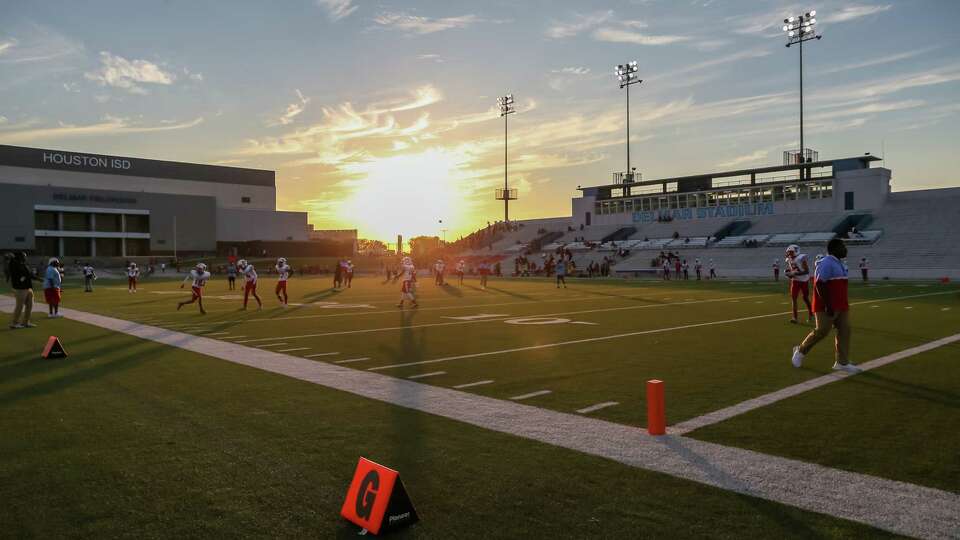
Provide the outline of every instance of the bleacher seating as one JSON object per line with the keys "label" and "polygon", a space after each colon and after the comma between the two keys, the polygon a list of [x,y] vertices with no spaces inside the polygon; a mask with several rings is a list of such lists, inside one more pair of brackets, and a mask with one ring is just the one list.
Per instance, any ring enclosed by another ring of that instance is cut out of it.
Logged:
{"label": "bleacher seating", "polygon": [[771,238],[767,240],[766,245],[771,247],[776,246],[786,246],[792,244],[794,244],[802,237],[803,233],[783,233],[779,234],[774,234]]}
{"label": "bleacher seating", "polygon": [[714,244],[715,247],[726,248],[732,248],[743,247],[750,242],[755,242],[759,244],[763,244],[772,236],[768,234],[757,234],[759,235],[728,236],[718,241]]}
{"label": "bleacher seating", "polygon": [[866,245],[875,243],[882,236],[883,232],[882,230],[867,230],[865,231],[861,231],[849,238],[845,238],[844,241],[849,245]]}
{"label": "bleacher seating", "polygon": [[832,232],[817,232],[805,233],[795,242],[799,245],[825,245],[830,240],[836,236],[836,233]]}
{"label": "bleacher seating", "polygon": [[701,237],[678,238],[671,241],[664,245],[665,248],[679,248],[683,249],[694,248],[703,248],[707,246],[709,239],[708,237],[703,236]]}

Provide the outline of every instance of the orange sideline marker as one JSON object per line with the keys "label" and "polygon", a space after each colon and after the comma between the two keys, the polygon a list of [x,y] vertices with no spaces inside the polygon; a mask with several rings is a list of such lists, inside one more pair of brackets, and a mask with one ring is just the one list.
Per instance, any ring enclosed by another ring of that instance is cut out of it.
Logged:
{"label": "orange sideline marker", "polygon": [[666,432],[666,426],[664,396],[664,382],[655,379],[647,381],[647,393],[646,391],[648,414],[648,433],[651,435],[664,435]]}
{"label": "orange sideline marker", "polygon": [[50,336],[41,354],[41,358],[65,358],[67,354],[60,341],[56,336]]}

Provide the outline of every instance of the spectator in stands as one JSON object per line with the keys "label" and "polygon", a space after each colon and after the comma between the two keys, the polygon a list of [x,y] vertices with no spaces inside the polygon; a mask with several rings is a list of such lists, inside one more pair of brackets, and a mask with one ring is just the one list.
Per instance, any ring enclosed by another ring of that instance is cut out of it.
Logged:
{"label": "spectator in stands", "polygon": [[859,263],[859,268],[861,272],[863,282],[868,282],[868,276],[869,266],[868,261],[866,257],[862,257]]}
{"label": "spectator in stands", "polygon": [[672,236],[674,240],[679,239],[680,234],[676,231],[674,231],[673,236]]}
{"label": "spectator in stands", "polygon": [[851,333],[848,298],[848,279],[847,270],[841,260],[847,256],[847,249],[841,238],[834,238],[829,241],[827,247],[828,254],[816,268],[813,304],[816,320],[816,328],[807,335],[800,345],[794,347],[791,362],[794,367],[800,368],[804,358],[815,345],[830,333],[831,329],[835,327],[837,331],[835,343],[835,362],[832,369],[845,371],[852,374],[858,373],[862,370],[849,360],[849,348]]}

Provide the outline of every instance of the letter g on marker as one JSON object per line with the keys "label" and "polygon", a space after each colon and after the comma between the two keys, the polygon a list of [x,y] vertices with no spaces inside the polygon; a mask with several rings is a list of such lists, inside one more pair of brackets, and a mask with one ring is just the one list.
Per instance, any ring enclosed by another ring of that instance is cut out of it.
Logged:
{"label": "letter g on marker", "polygon": [[360,485],[355,503],[357,516],[363,519],[370,519],[373,507],[376,499],[380,484],[379,476],[376,470],[370,470],[363,479]]}

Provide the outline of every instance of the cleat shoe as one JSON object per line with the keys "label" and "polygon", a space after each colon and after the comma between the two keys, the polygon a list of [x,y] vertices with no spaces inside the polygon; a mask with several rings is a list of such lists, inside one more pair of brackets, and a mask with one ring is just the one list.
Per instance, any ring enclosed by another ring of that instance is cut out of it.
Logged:
{"label": "cleat shoe", "polygon": [[791,360],[792,365],[796,368],[801,368],[803,360],[805,356],[804,354],[800,352],[798,345],[793,348],[793,352]]}
{"label": "cleat shoe", "polygon": [[30,322],[26,322],[28,323],[21,324],[20,327],[23,328],[34,328],[38,325],[36,325]]}
{"label": "cleat shoe", "polygon": [[788,321],[792,324],[799,324],[799,323],[798,319],[794,318],[793,318]]}
{"label": "cleat shoe", "polygon": [[842,364],[837,362],[833,365],[832,369],[836,371],[844,371],[851,374],[856,374],[862,372],[862,369],[852,363]]}
{"label": "cleat shoe", "polygon": [[9,325],[10,330],[11,329],[20,329],[24,328],[24,325],[20,324],[13,324]]}

